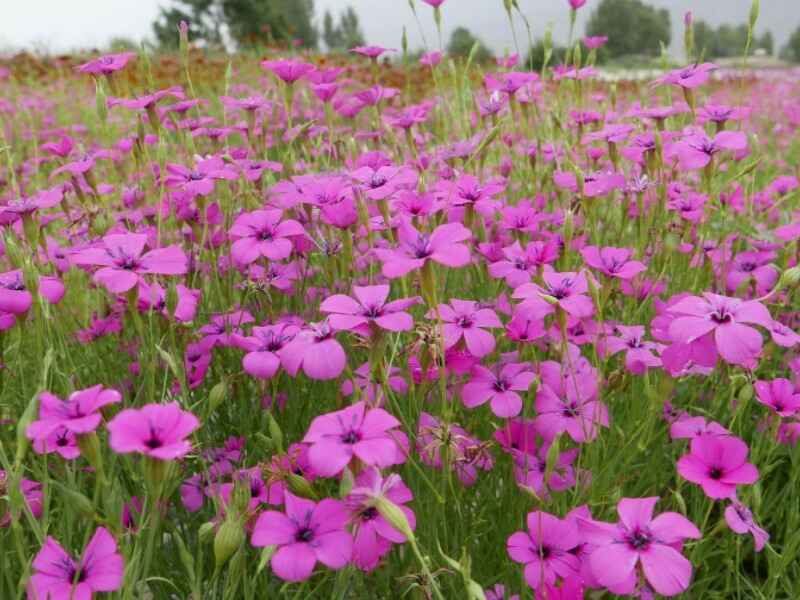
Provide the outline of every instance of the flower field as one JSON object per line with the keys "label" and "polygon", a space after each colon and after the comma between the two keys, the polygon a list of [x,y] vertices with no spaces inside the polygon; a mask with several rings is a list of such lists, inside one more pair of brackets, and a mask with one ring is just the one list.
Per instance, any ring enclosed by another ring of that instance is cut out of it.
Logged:
{"label": "flower field", "polygon": [[0,599],[378,599],[563,600],[612,598],[783,599],[800,597],[800,365],[798,323],[800,272],[800,73],[743,71],[728,75],[702,60],[644,82],[602,82],[593,62],[602,39],[589,38],[570,49],[567,63],[529,72],[515,54],[482,66],[431,51],[414,63],[373,45],[336,58],[287,51],[220,59],[191,48],[183,30],[178,55],[123,53],[37,63],[11,62],[0,76]]}

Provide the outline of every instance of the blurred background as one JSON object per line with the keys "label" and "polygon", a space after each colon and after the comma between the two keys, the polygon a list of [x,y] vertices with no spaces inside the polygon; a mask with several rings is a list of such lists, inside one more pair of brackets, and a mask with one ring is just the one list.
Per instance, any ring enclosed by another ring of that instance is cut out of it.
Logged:
{"label": "blurred background", "polygon": [[[136,48],[143,42],[157,48],[177,45],[176,25],[183,19],[191,23],[191,36],[196,45],[230,51],[245,47],[292,45],[337,52],[364,43],[401,49],[404,29],[409,55],[439,47],[439,39],[430,7],[424,0],[199,0],[5,0],[0,21],[0,54],[9,55],[21,51],[50,54],[89,50]],[[646,66],[662,54],[661,44],[675,61],[682,60],[683,15],[691,9],[695,22],[696,47],[705,49],[705,58],[717,60],[741,56],[751,0],[587,0],[576,12],[575,37],[604,35],[610,37],[600,56],[601,61],[622,66]],[[520,16],[515,16],[517,40],[515,44],[502,0],[445,0],[442,6],[442,46],[453,54],[466,54],[478,42],[478,58],[514,52],[527,56],[550,30],[555,48],[568,43],[570,1],[566,0],[518,0],[519,9],[530,25],[530,37]],[[752,49],[761,60],[800,62],[800,0],[761,0],[760,14]]]}

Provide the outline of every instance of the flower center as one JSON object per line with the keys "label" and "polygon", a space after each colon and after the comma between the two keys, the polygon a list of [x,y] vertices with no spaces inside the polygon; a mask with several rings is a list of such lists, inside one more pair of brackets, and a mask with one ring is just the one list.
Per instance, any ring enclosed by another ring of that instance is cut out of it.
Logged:
{"label": "flower center", "polygon": [[716,323],[721,324],[728,323],[732,321],[732,316],[726,307],[721,307],[711,313],[710,318]]}
{"label": "flower center", "polygon": [[649,545],[651,541],[650,537],[647,533],[640,530],[637,530],[628,536],[627,542],[633,549],[638,550],[642,550],[646,549]]}
{"label": "flower center", "polygon": [[462,315],[456,319],[456,324],[460,327],[465,329],[469,328],[473,326],[474,322],[471,316],[467,315]]}
{"label": "flower center", "polygon": [[303,527],[296,532],[295,538],[297,542],[302,542],[307,543],[313,540],[314,534],[313,530],[307,527]]}
{"label": "flower center", "polygon": [[351,430],[341,436],[342,443],[351,445],[357,443],[360,439],[360,435],[355,431]]}
{"label": "flower center", "polygon": [[717,467],[712,467],[709,471],[708,475],[710,478],[714,480],[718,480],[722,478],[723,473],[721,469]]}

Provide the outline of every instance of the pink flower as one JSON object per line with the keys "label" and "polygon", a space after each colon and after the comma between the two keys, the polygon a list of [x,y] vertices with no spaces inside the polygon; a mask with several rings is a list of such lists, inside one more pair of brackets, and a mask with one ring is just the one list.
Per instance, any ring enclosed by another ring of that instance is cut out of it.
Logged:
{"label": "pink flower", "polygon": [[590,297],[586,295],[589,290],[586,275],[582,272],[558,272],[550,270],[542,273],[543,286],[533,283],[523,284],[514,291],[513,297],[524,301],[520,304],[520,310],[529,311],[532,316],[541,317],[553,312],[553,305],[547,300],[554,301],[554,304],[569,314],[580,319],[591,317],[594,313],[594,306]]}
{"label": "pink flower", "polygon": [[542,363],[542,383],[537,392],[535,406],[539,415],[536,420],[537,426],[541,431],[546,432],[550,440],[565,430],[575,442],[582,443],[595,439],[600,426],[609,427],[608,408],[597,399],[597,377],[593,372],[571,373],[565,369],[563,373],[558,363]]}
{"label": "pink flower", "polygon": [[699,416],[695,417],[685,415],[676,419],[670,426],[670,438],[674,440],[677,439],[690,439],[700,436],[708,436],[731,435],[729,431],[718,423],[714,421],[708,421],[704,418]]}
{"label": "pink flower", "polygon": [[291,238],[295,236],[305,236],[305,231],[303,227],[298,221],[291,219],[282,220],[283,213],[280,209],[272,210],[258,210],[240,215],[235,221],[229,232],[234,241],[231,247],[231,253],[233,257],[239,264],[246,265],[256,261],[262,256],[274,261],[286,259],[291,253],[293,248]]}
{"label": "pink flower", "polygon": [[353,561],[356,566],[365,571],[370,571],[377,567],[381,558],[389,553],[393,544],[401,544],[407,541],[405,535],[396,529],[380,514],[375,506],[377,500],[382,498],[388,500],[400,509],[405,516],[413,532],[416,522],[414,512],[404,505],[413,499],[412,492],[403,482],[399,475],[392,474],[384,478],[377,467],[370,467],[361,472],[356,479],[352,490],[345,500],[345,504],[350,512],[354,538],[353,551]]}
{"label": "pink flower", "polygon": [[630,280],[646,270],[647,267],[640,261],[630,260],[632,253],[632,249],[624,248],[588,246],[581,249],[581,253],[587,265],[600,271],[606,276],[626,280]]}
{"label": "pink flower", "polygon": [[376,59],[386,52],[397,52],[393,49],[385,48],[381,46],[371,45],[373,46],[358,46],[350,49],[349,51],[374,60]]}
{"label": "pink flower", "polygon": [[523,249],[519,242],[515,241],[511,246],[505,247],[502,251],[504,259],[489,264],[489,274],[493,277],[503,277],[510,287],[515,288],[530,282],[532,276],[536,274],[541,267],[554,261],[558,258],[558,244],[554,241],[531,241]]}
{"label": "pink flower", "polygon": [[724,517],[726,522],[732,531],[739,534],[743,534],[750,533],[753,537],[756,552],[760,552],[768,541],[770,537],[768,533],[754,522],[752,511],[735,498],[732,503],[724,510]]}
{"label": "pink flower", "polygon": [[762,338],[758,331],[745,324],[757,324],[770,329],[773,322],[766,307],[757,301],[746,301],[704,292],[703,297],[695,296],[687,296],[666,310],[675,317],[669,325],[669,334],[674,341],[687,345],[692,345],[713,339],[713,343],[704,345],[705,353],[710,355],[709,360],[703,363],[713,367],[717,351],[727,363],[745,366],[753,365],[760,354],[762,346]]}
{"label": "pink flower", "polygon": [[670,84],[679,86],[688,89],[694,89],[707,82],[712,71],[718,68],[714,63],[703,63],[688,66],[684,68],[671,71],[654,81],[654,84]]}
{"label": "pink flower", "polygon": [[347,359],[344,350],[334,336],[335,332],[327,320],[319,323],[310,323],[307,328],[297,333],[293,339],[280,350],[278,354],[285,369],[291,376],[295,376],[302,366],[303,371],[309,378],[317,380],[329,380],[337,378],[345,368]]}
{"label": "pink flower", "polygon": [[442,224],[429,234],[420,232],[406,221],[398,227],[399,241],[399,248],[391,250],[375,249],[375,254],[383,264],[382,274],[390,279],[401,277],[409,272],[423,267],[429,259],[449,267],[462,267],[470,263],[470,252],[468,247],[462,243],[472,237],[472,232],[459,223]]}
{"label": "pink flower", "polygon": [[457,423],[443,423],[425,411],[420,414],[416,441],[417,450],[423,463],[437,468],[442,468],[442,451],[447,452],[449,457],[449,467],[454,469],[461,482],[466,486],[471,486],[477,481],[478,469],[488,471],[493,468],[494,461],[490,452],[482,441],[473,437]]}
{"label": "pink flower", "polygon": [[143,254],[144,248],[148,239],[146,234],[127,233],[106,235],[103,239],[103,247],[92,247],[77,252],[69,258],[76,265],[102,266],[94,275],[93,280],[114,294],[125,293],[137,285],[142,275],[150,274],[169,275],[184,275],[188,268],[188,259],[179,246],[171,246],[155,249]]}
{"label": "pink flower", "polygon": [[681,457],[677,464],[679,474],[685,479],[701,486],[708,497],[715,499],[734,498],[736,494],[736,486],[742,484],[751,484],[756,482],[759,476],[758,468],[747,462],[748,447],[744,441],[734,436],[699,436],[691,440],[690,453]]}
{"label": "pink flower", "polygon": [[711,161],[714,155],[724,150],[738,152],[747,148],[747,136],[741,131],[721,131],[712,138],[701,132],[690,135],[673,144],[670,153],[678,158],[683,169],[694,170],[706,167]]}
{"label": "pink flower", "polygon": [[584,6],[586,4],[587,0],[568,0],[568,2],[572,10],[577,10]]}
{"label": "pink flower", "polygon": [[102,385],[97,385],[90,388],[73,392],[64,402],[49,392],[42,392],[39,397],[39,419],[31,423],[26,430],[26,436],[32,440],[43,440],[56,430],[62,428],[78,435],[87,434],[97,429],[103,419],[100,410],[104,406],[120,402],[122,396],[114,389],[104,389]]}
{"label": "pink flower", "polygon": [[250,336],[234,334],[234,343],[247,352],[242,361],[244,370],[249,374],[260,379],[270,379],[276,374],[280,366],[281,362],[279,353],[287,344],[291,342],[299,331],[299,327],[288,323],[276,323],[278,324],[253,327]]}
{"label": "pink flower", "polygon": [[604,338],[605,347],[610,355],[625,351],[625,364],[628,371],[635,374],[642,374],[649,368],[656,368],[661,366],[661,360],[657,355],[663,347],[662,345],[644,340],[645,330],[644,326],[625,326],[619,325],[615,328],[618,335]]}
{"label": "pink flower", "polygon": [[345,530],[349,515],[342,502],[327,498],[318,503],[298,497],[287,491],[284,495],[286,512],[268,511],[261,513],[255,525],[250,543],[257,547],[278,546],[277,550],[272,556],[270,564],[274,573],[283,580],[295,582],[309,579],[317,561],[335,570],[343,567],[352,559],[353,539]]}
{"label": "pink flower", "polygon": [[192,448],[191,442],[186,438],[200,426],[200,422],[192,413],[182,410],[176,401],[168,404],[149,404],[139,409],[126,409],[117,414],[107,426],[110,433],[109,444],[114,451],[121,454],[137,452],[158,460],[172,460],[185,456]]}
{"label": "pink flower", "polygon": [[75,68],[80,72],[96,75],[109,75],[114,72],[121,70],[133,59],[137,56],[133,51],[113,54],[105,55],[82,64]]}
{"label": "pink flower", "polygon": [[443,5],[445,1],[446,0],[421,0],[425,3],[435,8],[437,8]]}
{"label": "pink flower", "polygon": [[215,181],[220,179],[231,180],[237,179],[239,175],[235,169],[227,166],[221,158],[214,157],[198,161],[194,169],[190,169],[182,165],[173,163],[167,163],[165,168],[169,175],[164,178],[164,185],[169,188],[177,188],[187,194],[188,198],[194,198],[200,196],[207,196],[214,191]]}
{"label": "pink flower", "polygon": [[443,56],[443,52],[437,50],[422,54],[419,60],[420,64],[431,67],[434,67],[441,63]]}
{"label": "pink flower", "polygon": [[387,302],[390,290],[390,285],[375,285],[373,286],[353,286],[353,292],[354,298],[340,294],[333,295],[325,299],[320,306],[320,311],[330,314],[328,319],[332,327],[337,330],[350,330],[368,334],[370,325],[392,332],[407,331],[413,329],[413,317],[405,310],[418,302],[418,298],[406,298]]}
{"label": "pink flower", "polygon": [[[33,295],[28,291],[21,269],[0,273],[0,313],[8,313],[14,315],[25,315],[33,304]],[[65,288],[61,280],[56,277],[40,275],[38,279],[38,290],[41,296],[52,304],[59,304],[65,293]]]}
{"label": "pink flower", "polygon": [[608,36],[588,36],[583,38],[583,42],[587,49],[591,50],[600,48],[606,44],[608,40]]}
{"label": "pink flower", "polygon": [[543,585],[553,585],[557,578],[566,578],[577,573],[581,562],[570,551],[577,546],[579,541],[577,528],[573,522],[562,520],[546,512],[535,511],[527,514],[528,532],[520,531],[514,533],[507,539],[507,551],[512,560],[525,565],[524,574],[526,582],[534,590],[540,589]]}
{"label": "pink flower", "polygon": [[518,392],[526,392],[536,377],[527,364],[521,363],[511,363],[504,365],[496,365],[493,371],[476,364],[472,369],[470,381],[462,389],[462,399],[465,406],[473,408],[489,402],[493,413],[497,416],[503,418],[513,417],[519,414],[522,408],[522,400]]}
{"label": "pink flower", "polygon": [[366,404],[362,401],[341,410],[321,415],[313,420],[302,442],[310,444],[309,459],[312,466],[319,475],[327,477],[337,475],[348,465],[354,456],[365,464],[384,467],[405,462],[405,455],[398,443],[402,434],[398,431],[392,431],[400,426],[400,422],[383,409],[377,408],[366,410]]}
{"label": "pink flower", "polygon": [[726,280],[726,288],[729,293],[734,293],[745,284],[754,284],[756,293],[763,296],[772,289],[779,279],[779,269],[771,262],[775,257],[774,252],[764,251],[746,251],[737,254],[728,268]]}
{"label": "pink flower", "polygon": [[314,65],[297,60],[291,59],[283,59],[279,60],[270,60],[261,62],[261,67],[266,70],[271,72],[287,84],[292,84],[299,80],[308,76],[317,69]]}
{"label": "pink flower", "polygon": [[771,381],[759,381],[755,382],[754,387],[757,399],[760,403],[766,406],[782,417],[790,417],[797,414],[800,409],[800,393],[797,393],[794,386],[791,381],[783,378],[779,378]]}
{"label": "pink flower", "polygon": [[682,515],[674,512],[665,512],[653,518],[653,510],[659,497],[642,498],[622,498],[616,508],[621,520],[615,524],[601,522],[582,517],[577,517],[578,528],[584,540],[594,546],[589,558],[591,572],[600,584],[616,592],[615,588],[629,587],[623,594],[631,593],[636,583],[636,568],[640,563],[646,580],[661,595],[674,596],[687,589],[692,578],[692,565],[678,549],[685,539],[699,539],[701,534],[697,527]]}
{"label": "pink flower", "polygon": [[124,567],[123,557],[118,553],[116,541],[105,528],[100,527],[95,532],[78,561],[74,560],[61,546],[56,540],[48,536],[43,546],[34,559],[32,565],[34,573],[31,577],[27,587],[29,600],[69,599],[80,600],[91,600],[94,594],[119,590],[122,586]]}
{"label": "pink flower", "polygon": [[[477,302],[456,299],[452,299],[450,304],[440,304],[438,308],[439,314],[443,323],[443,338],[445,350],[452,348],[463,338],[467,349],[473,357],[480,358],[491,353],[495,347],[495,337],[483,328],[502,328],[503,326],[495,312],[487,308],[478,308]],[[436,315],[432,310],[428,312],[427,317],[433,319]]]}

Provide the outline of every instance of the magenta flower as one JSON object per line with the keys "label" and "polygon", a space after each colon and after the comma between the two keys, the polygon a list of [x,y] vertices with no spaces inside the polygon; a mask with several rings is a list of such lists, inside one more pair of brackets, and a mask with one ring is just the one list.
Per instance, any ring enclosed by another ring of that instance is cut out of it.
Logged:
{"label": "magenta flower", "polygon": [[110,435],[109,444],[114,451],[122,454],[135,452],[159,460],[173,460],[184,456],[192,449],[192,444],[186,438],[200,426],[199,420],[190,412],[182,410],[176,401],[166,404],[149,404],[139,409],[127,409],[120,412],[107,425]]}
{"label": "magenta flower", "polygon": [[383,46],[371,45],[369,46],[358,46],[350,49],[349,52],[361,55],[370,59],[375,60],[383,54],[387,52],[396,52],[396,50],[382,47]]}
{"label": "magenta flower", "polygon": [[443,5],[445,1],[446,0],[421,0],[425,3],[435,8],[437,8]]}
{"label": "magenta flower", "polygon": [[764,295],[772,289],[777,282],[780,274],[778,268],[771,262],[775,257],[774,252],[764,251],[746,251],[737,254],[729,266],[726,279],[726,288],[729,293],[734,293],[745,284],[755,285],[755,290],[758,295]]}
{"label": "magenta flower", "polygon": [[341,569],[352,559],[353,539],[345,530],[349,515],[342,502],[327,498],[318,503],[298,497],[287,491],[284,495],[286,512],[266,511],[259,516],[253,531],[251,542],[255,547],[278,546],[277,551],[273,554],[270,562],[273,572],[283,580],[296,582],[310,578],[317,560],[332,569]]}
{"label": "magenta flower", "polygon": [[39,418],[27,427],[26,436],[32,440],[44,440],[55,431],[61,428],[78,435],[87,434],[97,429],[102,419],[101,408],[121,401],[121,395],[114,389],[104,389],[102,385],[97,385],[90,388],[73,392],[64,402],[49,392],[42,392],[39,397]]}
{"label": "magenta flower", "polygon": [[589,560],[591,572],[600,584],[617,593],[616,588],[629,588],[619,592],[626,595],[632,592],[637,580],[636,569],[640,563],[647,581],[660,595],[673,596],[687,590],[692,576],[692,565],[678,550],[685,539],[700,539],[701,534],[697,527],[682,515],[674,512],[664,512],[653,519],[653,511],[659,497],[642,498],[622,498],[616,508],[621,520],[615,524],[600,522],[579,516],[576,521],[583,540],[593,545]]}
{"label": "magenta flower", "polygon": [[674,70],[667,73],[654,81],[654,84],[667,84],[676,85],[686,89],[694,89],[707,82],[712,71],[718,68],[714,63],[706,63],[690,65],[681,69]]}
{"label": "magenta flower", "polygon": [[305,236],[305,231],[303,227],[298,221],[291,219],[282,220],[283,212],[277,208],[273,210],[258,210],[240,215],[235,221],[229,232],[234,241],[231,247],[231,254],[238,263],[245,265],[252,263],[262,256],[274,261],[286,259],[291,253],[293,248],[291,238],[295,236]]}
{"label": "magenta flower", "polygon": [[125,293],[137,285],[142,275],[150,274],[167,275],[184,275],[188,269],[188,259],[179,246],[171,246],[155,249],[143,254],[148,237],[144,234],[129,233],[127,234],[108,234],[103,239],[103,247],[93,247],[78,251],[69,258],[75,265],[102,266],[93,276],[95,282],[102,285],[113,294]]}
{"label": "magenta flower", "polygon": [[[477,302],[457,299],[452,299],[450,304],[440,304],[437,308],[443,324],[442,330],[445,349],[453,348],[463,338],[466,348],[473,357],[480,358],[491,353],[495,347],[495,337],[484,328],[502,328],[503,326],[495,312],[487,308],[479,308]],[[435,318],[437,314],[430,310],[427,318]]]}
{"label": "magenta flower", "polygon": [[640,261],[630,260],[632,253],[632,249],[624,248],[588,246],[581,249],[581,254],[587,265],[602,272],[605,276],[626,280],[630,280],[646,270],[647,267]]}
{"label": "magenta flower", "polygon": [[77,561],[70,556],[54,538],[48,536],[43,546],[34,559],[32,565],[34,573],[27,584],[28,598],[32,600],[72,600],[91,600],[94,594],[119,590],[122,586],[124,567],[123,557],[118,553],[116,541],[105,528],[100,527],[95,532],[85,549],[81,558]]}
{"label": "magenta flower", "polygon": [[413,317],[404,310],[418,302],[418,298],[408,298],[387,302],[390,290],[390,285],[377,285],[373,286],[353,286],[353,292],[354,298],[340,294],[333,295],[325,299],[320,306],[321,311],[329,314],[328,321],[335,330],[348,330],[369,333],[369,325],[373,324],[378,328],[393,332],[408,331],[413,328]]}
{"label": "magenta flower", "polygon": [[420,414],[416,442],[417,450],[423,463],[432,467],[441,468],[443,464],[442,455],[443,450],[450,456],[449,466],[454,469],[462,484],[466,486],[472,486],[477,480],[478,470],[490,471],[495,464],[491,453],[483,442],[471,435],[457,423],[443,423],[425,411]]}
{"label": "magenta flower", "polygon": [[522,408],[522,400],[518,392],[526,392],[536,377],[527,364],[521,363],[511,363],[504,365],[496,365],[493,371],[477,364],[472,368],[471,379],[462,389],[462,399],[465,406],[473,408],[489,402],[493,413],[498,417],[505,418],[517,416]]}
{"label": "magenta flower", "polygon": [[599,426],[608,427],[609,419],[607,407],[597,399],[597,378],[586,374],[571,374],[565,370],[563,374],[547,368],[542,373],[542,383],[537,392],[535,406],[539,415],[536,420],[538,428],[547,434],[550,439],[565,430],[575,442],[582,443],[595,439]]}
{"label": "magenta flower", "polygon": [[707,166],[715,155],[724,150],[738,152],[747,148],[747,137],[742,131],[721,131],[712,138],[701,132],[690,135],[672,145],[671,153],[678,158],[683,169],[692,170],[701,169]]}
{"label": "magenta flower", "polygon": [[400,422],[383,409],[377,408],[366,410],[365,402],[361,401],[344,409],[321,415],[313,420],[303,440],[304,443],[312,444],[309,450],[309,460],[315,472],[322,476],[329,477],[339,474],[355,456],[365,464],[384,467],[405,462],[405,455],[398,441],[402,435],[399,431],[392,431],[400,426]]}
{"label": "magenta flower", "polygon": [[[758,301],[746,301],[704,292],[703,297],[695,296],[687,296],[666,310],[675,316],[669,326],[669,334],[674,341],[684,344],[695,344],[710,340],[713,334],[713,343],[704,345],[705,352],[715,356],[717,351],[727,363],[745,366],[753,365],[761,352],[762,340],[760,333],[748,324],[758,324],[770,330],[773,323],[768,310]],[[710,363],[713,367],[713,359]]]}
{"label": "magenta flower", "polygon": [[577,10],[584,6],[586,4],[587,0],[568,0],[568,2],[572,10]]}
{"label": "magenta flower", "polygon": [[214,191],[215,181],[220,179],[231,180],[238,179],[239,173],[234,169],[226,165],[221,158],[214,157],[198,161],[194,169],[190,169],[182,165],[168,162],[165,167],[169,174],[164,179],[164,185],[169,188],[175,188],[181,190],[190,198],[194,198],[198,196],[207,196]]}
{"label": "magenta flower", "polygon": [[468,247],[462,243],[472,238],[472,232],[459,223],[442,224],[429,234],[420,232],[406,221],[398,227],[399,241],[399,248],[391,250],[377,249],[373,251],[383,264],[382,274],[391,279],[403,276],[409,272],[423,267],[428,260],[450,267],[462,267],[470,263],[470,252]]}
{"label": "magenta flower", "polygon": [[557,578],[564,579],[579,572],[580,560],[570,552],[579,543],[578,532],[574,522],[562,520],[546,512],[534,511],[527,514],[528,532],[520,531],[514,533],[507,539],[507,551],[512,560],[525,565],[524,574],[526,582],[534,591],[545,585],[555,584]]}
{"label": "magenta flower", "polygon": [[548,300],[554,300],[556,305],[568,314],[580,319],[591,317],[594,313],[594,306],[591,298],[586,295],[589,290],[586,275],[582,272],[558,272],[550,270],[542,273],[543,286],[533,283],[523,284],[514,291],[513,297],[524,301],[519,305],[521,310],[529,311],[533,316],[541,317],[553,312],[553,306]]}
{"label": "magenta flower", "polygon": [[768,541],[770,537],[768,533],[754,522],[753,515],[749,508],[734,498],[732,503],[724,510],[724,517],[726,522],[730,529],[736,533],[741,534],[750,533],[753,537],[756,552],[760,552]]}
{"label": "magenta flower", "polygon": [[109,75],[114,72],[121,70],[133,59],[137,56],[135,52],[124,52],[120,53],[112,54],[102,56],[77,66],[76,70],[82,73],[86,73],[96,75]]}
{"label": "magenta flower", "polygon": [[303,371],[309,378],[319,380],[329,380],[337,378],[343,372],[347,360],[344,350],[334,336],[335,332],[327,320],[326,320],[319,323],[310,323],[307,328],[297,333],[293,339],[278,352],[283,366],[290,375],[295,376],[302,366]]}
{"label": "magenta flower", "polygon": [[635,374],[643,374],[647,369],[661,367],[661,361],[657,354],[663,349],[662,345],[644,340],[645,330],[644,326],[625,326],[619,325],[615,327],[617,335],[604,338],[605,347],[610,355],[625,351],[625,364],[628,371]]}
{"label": "magenta flower", "polygon": [[[23,315],[28,312],[33,302],[33,295],[28,291],[21,269],[0,273],[0,313],[8,313],[12,315]],[[38,280],[38,290],[41,296],[53,304],[59,304],[65,293],[65,288],[61,280],[55,277],[41,275]]]}
{"label": "magenta flower", "polygon": [[670,426],[670,438],[674,440],[677,439],[691,439],[698,436],[730,435],[731,432],[715,421],[707,421],[702,417],[692,417],[687,414],[684,414],[676,419]]}
{"label": "magenta flower", "polygon": [[797,393],[794,386],[791,381],[783,378],[779,378],[771,381],[758,381],[753,384],[758,402],[766,406],[782,417],[790,417],[796,415],[800,409],[800,393]]}
{"label": "magenta flower", "polygon": [[554,262],[558,257],[558,244],[552,241],[531,241],[523,249],[519,242],[515,241],[512,245],[502,249],[504,259],[489,264],[489,274],[493,277],[498,278],[502,277],[510,287],[515,288],[530,282],[531,278],[545,265]]}
{"label": "magenta flower", "polygon": [[314,65],[297,60],[291,59],[283,59],[279,60],[270,60],[261,62],[261,67],[266,70],[271,72],[285,83],[292,84],[301,79],[305,78],[317,69]]}
{"label": "magenta flower", "polygon": [[597,49],[605,45],[608,40],[608,36],[585,36],[582,40],[587,49],[592,50]]}
{"label": "magenta flower", "polygon": [[690,445],[690,453],[681,457],[677,464],[679,474],[685,479],[701,486],[706,495],[713,499],[735,498],[737,485],[755,483],[759,476],[758,468],[747,462],[748,447],[744,441],[734,436],[700,436],[692,439]]}
{"label": "magenta flower", "polygon": [[64,194],[61,186],[57,186],[51,189],[41,190],[30,196],[18,198],[0,206],[0,224],[11,223],[22,217],[31,215],[38,210],[43,210],[55,206],[61,202]]}
{"label": "magenta flower", "polygon": [[250,336],[234,334],[234,343],[247,352],[242,361],[244,370],[249,374],[260,379],[271,379],[277,372],[281,363],[279,353],[288,343],[292,341],[300,329],[295,325],[287,323],[276,323],[278,324],[253,327]]}
{"label": "magenta flower", "polygon": [[353,561],[356,566],[367,572],[376,568],[381,558],[390,552],[393,544],[401,544],[407,541],[405,535],[393,527],[378,511],[375,505],[379,499],[385,499],[397,506],[404,515],[413,532],[416,522],[414,512],[404,505],[413,499],[412,492],[403,482],[399,475],[392,474],[384,478],[377,467],[370,467],[361,472],[356,478],[353,488],[344,502],[350,512],[354,538],[353,551]]}

